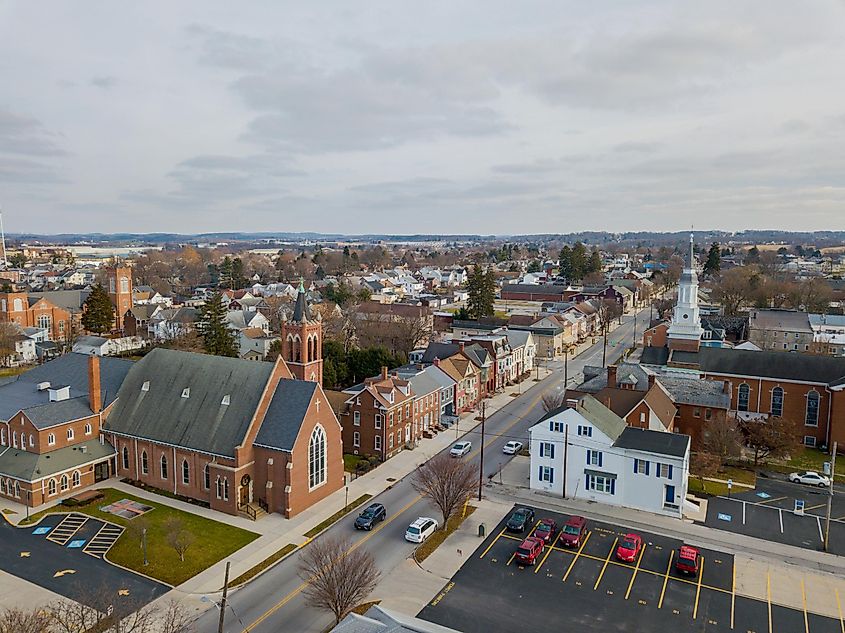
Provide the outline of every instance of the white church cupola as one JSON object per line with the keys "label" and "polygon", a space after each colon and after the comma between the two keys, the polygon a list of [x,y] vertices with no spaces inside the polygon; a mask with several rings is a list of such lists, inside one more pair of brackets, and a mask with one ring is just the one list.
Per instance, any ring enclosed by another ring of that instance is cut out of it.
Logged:
{"label": "white church cupola", "polygon": [[703,331],[701,325],[698,301],[698,282],[693,247],[693,235],[690,233],[690,245],[689,256],[679,282],[678,291],[678,299],[668,331],[668,343],[670,350],[693,351],[698,351]]}

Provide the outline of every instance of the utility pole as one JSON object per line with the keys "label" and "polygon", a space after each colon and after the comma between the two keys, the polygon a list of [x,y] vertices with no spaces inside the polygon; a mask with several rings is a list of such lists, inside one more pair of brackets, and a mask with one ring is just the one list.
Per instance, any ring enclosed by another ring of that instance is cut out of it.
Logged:
{"label": "utility pole", "polygon": [[638,314],[635,306],[634,310],[633,333],[633,345],[632,343],[633,350],[636,350],[637,344],[637,336],[636,332],[637,326],[637,318]]}
{"label": "utility pole", "polygon": [[484,448],[485,430],[486,408],[486,401],[482,401],[481,424],[481,442],[479,475],[478,492],[478,500],[482,501],[482,496],[483,468],[484,462]]}
{"label": "utility pole", "polygon": [[565,360],[564,373],[565,371],[564,380],[564,393],[568,387],[568,357],[571,345],[567,344],[564,349]]}
{"label": "utility pole", "polygon": [[146,566],[148,565],[147,550],[147,529],[143,527],[142,532],[142,537],[143,559],[143,565]]}
{"label": "utility pole", "polygon": [[227,561],[225,570],[225,574],[223,590],[220,606],[220,611],[218,627],[218,633],[224,633],[224,621],[227,599],[228,585],[230,565],[230,561]]}
{"label": "utility pole", "polygon": [[606,367],[606,361],[607,343],[608,327],[608,323],[604,323],[604,337],[603,346],[602,363],[602,367]]}
{"label": "utility pole", "polygon": [[565,500],[566,496],[567,468],[568,448],[568,423],[564,423],[564,446],[563,467],[563,471],[562,475],[563,479],[563,494],[562,496]]}
{"label": "utility pole", "polygon": [[824,545],[824,549],[827,553],[829,542],[829,532],[832,509],[832,502],[834,493],[835,479],[835,467],[837,448],[837,442],[833,441],[830,474],[830,479],[829,494],[827,504],[827,508],[825,524]]}
{"label": "utility pole", "polygon": [[3,255],[3,260],[4,268],[8,270],[8,263],[6,247],[4,228],[2,216],[2,210],[0,210],[0,243],[2,243]]}

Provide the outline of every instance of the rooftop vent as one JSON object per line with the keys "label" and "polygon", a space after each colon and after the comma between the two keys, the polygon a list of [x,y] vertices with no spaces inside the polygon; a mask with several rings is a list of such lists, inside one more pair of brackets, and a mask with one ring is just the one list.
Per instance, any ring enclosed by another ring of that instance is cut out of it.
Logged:
{"label": "rooftop vent", "polygon": [[150,388],[150,381],[144,381],[144,382],[141,387],[141,391],[144,392],[148,392]]}
{"label": "rooftop vent", "polygon": [[70,386],[60,386],[62,387],[50,388],[48,389],[49,397],[49,401],[54,402],[68,400],[69,398]]}
{"label": "rooftop vent", "polygon": [[182,398],[189,398],[190,396],[190,388],[184,388],[181,395]]}
{"label": "rooftop vent", "polygon": [[223,396],[221,403],[221,405],[229,405],[230,403],[230,396],[231,395],[227,394]]}
{"label": "rooftop vent", "polygon": [[37,390],[40,391],[44,391],[51,387],[51,383],[48,381],[44,381],[46,382],[41,382],[37,384]]}

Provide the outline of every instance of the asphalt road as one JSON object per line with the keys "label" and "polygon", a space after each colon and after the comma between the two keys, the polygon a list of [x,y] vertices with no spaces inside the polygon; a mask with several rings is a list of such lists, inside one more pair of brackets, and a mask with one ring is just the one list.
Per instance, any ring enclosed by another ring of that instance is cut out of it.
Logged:
{"label": "asphalt road", "polygon": [[[229,595],[224,633],[266,633],[322,631],[330,627],[334,619],[329,614],[307,606],[302,591],[304,585],[297,574],[301,550],[242,588]],[[360,532],[353,529],[354,512],[337,523],[323,534],[349,536],[353,548],[364,547],[372,553],[379,568],[385,574],[411,555],[415,546],[404,540],[405,528],[419,516],[439,517],[437,510],[412,489],[409,477],[405,477],[375,499],[387,507],[388,518],[371,532]],[[543,414],[541,398],[546,391],[563,389],[564,361],[551,361],[552,374],[538,383],[527,381],[523,383],[524,393],[488,418],[485,424],[485,449],[484,476],[495,474],[511,457],[502,454],[503,444],[512,439],[528,442],[528,430]],[[607,361],[613,363],[633,340],[633,317],[625,316],[621,325],[608,336]],[[571,385],[577,384],[584,365],[601,365],[603,343],[600,337],[597,343],[569,361],[568,373]],[[211,608],[197,620],[197,630],[203,633],[216,633],[219,615],[218,609]],[[480,428],[476,428],[464,437],[473,442],[473,452],[463,459],[478,460],[481,446]],[[649,310],[643,310],[637,317],[638,338],[648,324]]]}

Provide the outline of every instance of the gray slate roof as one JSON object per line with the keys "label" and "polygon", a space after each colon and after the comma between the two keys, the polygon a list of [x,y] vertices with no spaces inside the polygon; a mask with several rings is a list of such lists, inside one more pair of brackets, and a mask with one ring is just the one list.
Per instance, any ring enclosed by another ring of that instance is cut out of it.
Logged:
{"label": "gray slate roof", "polygon": [[374,605],[362,616],[354,613],[350,614],[331,630],[331,633],[459,633],[455,630],[415,617],[384,609],[378,605]]}
{"label": "gray slate roof", "polygon": [[613,446],[627,449],[681,457],[685,455],[689,447],[690,437],[684,434],[650,430],[633,427],[626,427],[615,441]]}
{"label": "gray slate roof", "polygon": [[[622,419],[590,395],[585,395],[579,399],[575,408],[581,415],[595,426],[605,435],[614,442],[628,425]],[[570,408],[567,404],[546,413],[538,422],[539,423],[551,418]]]}
{"label": "gray slate roof", "polygon": [[306,414],[311,401],[317,389],[317,383],[299,380],[284,379],[279,382],[254,444],[288,452],[292,451],[295,442],[299,434],[302,422]]}
{"label": "gray slate roof", "polygon": [[56,306],[73,312],[77,312],[81,310],[84,303],[87,299],[91,292],[90,288],[82,290],[60,290],[29,293],[29,297],[38,299],[43,298]]}
{"label": "gray slate roof", "polygon": [[[231,456],[244,437],[272,372],[274,364],[156,348],[133,366],[120,389],[119,398],[105,425],[106,429],[131,436],[183,447],[216,455]],[[185,388],[191,389],[189,397],[183,399],[182,394]],[[230,404],[222,405],[224,395],[230,395]],[[150,382],[149,391],[141,391],[145,381]]]}
{"label": "gray slate roof", "polygon": [[[620,363],[617,368],[617,384],[610,387],[616,387],[622,383],[629,384],[633,379],[636,383],[635,389],[639,391],[646,391],[648,388],[648,374],[638,364],[628,363]],[[583,372],[585,377],[589,378],[579,385],[576,390],[591,393],[596,393],[607,387],[607,369],[593,366],[585,366]]]}
{"label": "gray slate roof", "polygon": [[[17,411],[25,410],[29,416],[29,410],[34,407],[38,408],[33,421],[39,429],[80,417],[81,405],[88,407],[88,355],[75,353],[70,353],[38,366],[4,383],[0,383],[0,420],[9,420]],[[102,402],[104,407],[110,405],[115,399],[122,383],[133,364],[130,360],[104,357],[99,359],[100,365]],[[37,385],[42,382],[50,382],[52,386],[63,385],[70,385],[70,400],[50,403],[47,391],[38,392]],[[92,415],[89,408],[87,415]]]}
{"label": "gray slate roof", "polygon": [[412,376],[408,379],[414,394],[418,396],[424,396],[431,393],[436,393],[442,386],[432,376],[433,372],[424,371]]}
{"label": "gray slate roof", "polygon": [[670,395],[675,403],[728,409],[730,405],[730,395],[724,392],[722,381],[659,375],[657,379]]}
{"label": "gray slate roof", "polygon": [[86,346],[99,347],[107,343],[109,340],[103,337],[86,335],[77,338],[75,344],[83,345]]}
{"label": "gray slate roof", "polygon": [[[111,457],[115,452],[113,447],[106,441],[103,445],[96,438],[83,443],[54,450],[47,453],[39,454],[5,446],[0,455],[0,475],[28,481],[45,477],[94,461]],[[83,453],[80,446],[85,446],[87,450]]]}
{"label": "gray slate roof", "polygon": [[775,351],[755,351],[704,347],[698,353],[682,352],[675,352],[673,358],[681,362],[699,363],[702,371],[710,373],[718,373],[798,380],[830,384],[842,379],[845,375],[845,358]]}

